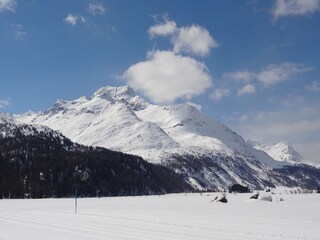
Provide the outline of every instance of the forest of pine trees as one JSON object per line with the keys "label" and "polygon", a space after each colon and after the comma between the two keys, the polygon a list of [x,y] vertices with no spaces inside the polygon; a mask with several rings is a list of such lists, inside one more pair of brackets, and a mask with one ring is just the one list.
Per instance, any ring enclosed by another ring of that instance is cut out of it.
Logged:
{"label": "forest of pine trees", "polygon": [[17,132],[14,137],[8,137],[0,138],[0,198],[36,198],[59,197],[73,197],[76,187],[80,196],[86,197],[103,196],[136,195],[153,194],[159,194],[177,192],[183,192],[184,188],[191,189],[191,187],[183,182],[183,179],[172,171],[164,167],[151,164],[136,156],[129,155],[100,148],[85,147],[80,145],[75,144],[66,138],[62,138],[53,134],[43,133],[26,136]]}

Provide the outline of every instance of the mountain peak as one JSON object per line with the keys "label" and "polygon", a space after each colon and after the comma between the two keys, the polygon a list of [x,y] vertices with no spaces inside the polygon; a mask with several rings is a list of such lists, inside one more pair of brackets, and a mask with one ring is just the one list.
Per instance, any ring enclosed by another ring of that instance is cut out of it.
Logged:
{"label": "mountain peak", "polygon": [[277,146],[288,147],[292,147],[292,146],[289,142],[283,141],[281,141],[274,146]]}
{"label": "mountain peak", "polygon": [[246,141],[255,148],[259,150],[261,150],[265,152],[274,159],[279,161],[294,162],[299,162],[303,161],[303,157],[295,150],[291,144],[285,141],[282,141],[276,144],[271,146],[267,146],[254,141],[248,140]]}
{"label": "mountain peak", "polygon": [[276,150],[277,148],[281,153],[282,159],[284,160],[295,161],[299,162],[304,159],[303,158],[293,147],[290,143],[281,141],[283,142],[280,142],[274,146]]}
{"label": "mountain peak", "polygon": [[99,88],[91,97],[91,99],[100,98],[104,99],[112,103],[124,103],[130,110],[135,111],[145,109],[148,104],[144,99],[137,95],[136,94],[132,88],[126,85],[123,86],[115,87],[113,87],[107,86]]}
{"label": "mountain peak", "polygon": [[133,89],[126,85],[117,87],[106,86],[102,87],[97,90],[92,96],[92,98],[97,97],[105,98],[114,100],[118,100],[132,98],[136,96],[135,91],[134,93]]}

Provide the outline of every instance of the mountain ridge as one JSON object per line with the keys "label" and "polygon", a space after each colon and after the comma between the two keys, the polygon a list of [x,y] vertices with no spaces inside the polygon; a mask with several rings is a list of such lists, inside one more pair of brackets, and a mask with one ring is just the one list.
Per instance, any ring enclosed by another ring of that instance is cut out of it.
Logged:
{"label": "mountain ridge", "polygon": [[44,112],[38,113],[30,113],[12,116],[17,122],[44,125],[62,133],[75,142],[91,146],[98,146],[140,156],[149,162],[164,165],[183,175],[195,188],[217,188],[221,189],[233,183],[243,183],[256,188],[278,184],[280,182],[275,178],[271,178],[269,172],[274,168],[280,168],[293,163],[276,161],[265,152],[255,148],[235,132],[216,120],[206,117],[196,108],[188,104],[169,105],[163,106],[152,104],[139,96],[128,86],[120,87],[101,87],[89,97],[81,97],[72,101],[59,100],[53,107]]}
{"label": "mountain ridge", "polygon": [[[151,104],[135,94],[133,90],[127,86],[120,87],[103,87],[99,89],[90,97],[81,97],[72,101],[66,101],[60,100],[50,109],[42,113],[37,113],[15,116],[18,121],[29,123],[37,123],[49,126],[56,130],[60,131],[78,143],[79,136],[75,137],[64,129],[66,128],[52,121],[67,113],[70,115],[65,117],[68,121],[71,118],[76,119],[77,117],[71,115],[78,115],[83,113],[94,114],[102,114],[108,111],[103,117],[110,117],[118,114],[116,121],[126,118],[125,124],[130,125],[135,125],[144,122],[144,128],[151,129],[154,135],[158,136],[157,140],[161,139],[166,142],[159,145],[167,147],[172,146],[183,152],[190,153],[181,149],[182,146],[191,147],[195,149],[201,147],[207,148],[211,151],[223,151],[227,154],[232,154],[233,150],[244,154],[243,147],[248,148],[252,151],[251,146],[247,145],[243,139],[233,131],[218,122],[208,118],[204,118],[197,108],[188,104],[181,104],[169,106],[160,106]],[[99,146],[112,148],[115,146],[105,143],[87,142],[83,139],[79,139],[80,143],[88,145],[93,145],[102,144]],[[191,139],[201,135],[203,143],[198,144],[199,141],[193,141],[195,147],[187,142]],[[208,121],[210,121],[210,127],[215,129],[209,134],[207,133]],[[85,127],[87,131],[91,126],[87,123]],[[121,126],[121,121],[113,125]],[[86,134],[80,130],[76,134]],[[222,139],[227,134],[230,139]],[[179,133],[179,128],[182,128],[183,134]],[[234,144],[234,140],[243,145]],[[267,156],[263,156],[268,160],[273,161]],[[146,153],[143,157],[148,158]],[[143,154],[138,151],[138,155]],[[141,133],[146,135],[146,132]],[[217,133],[220,136],[216,137]],[[253,150],[254,154],[257,151]]]}

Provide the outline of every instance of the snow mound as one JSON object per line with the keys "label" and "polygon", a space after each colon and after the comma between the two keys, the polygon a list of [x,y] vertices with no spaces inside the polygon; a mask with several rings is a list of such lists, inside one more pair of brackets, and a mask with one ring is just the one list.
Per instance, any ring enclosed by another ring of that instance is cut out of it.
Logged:
{"label": "snow mound", "polygon": [[262,201],[271,202],[273,201],[273,199],[271,195],[269,194],[261,194],[263,195],[259,195],[258,200]]}

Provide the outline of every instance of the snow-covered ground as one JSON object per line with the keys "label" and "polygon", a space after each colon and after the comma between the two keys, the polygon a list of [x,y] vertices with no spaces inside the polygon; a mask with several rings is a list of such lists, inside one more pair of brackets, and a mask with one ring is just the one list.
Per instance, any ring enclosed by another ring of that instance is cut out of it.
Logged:
{"label": "snow-covered ground", "polygon": [[206,194],[198,194],[177,194],[160,196],[122,197],[79,199],[78,204],[78,214],[74,214],[74,199],[13,200],[0,200],[0,240],[33,239],[59,240],[80,239],[127,239],[148,240],[157,239],[162,240],[169,239],[247,239],[320,239],[320,194],[294,194],[270,195],[275,199],[280,197],[285,200],[272,202],[255,200],[248,200],[252,194],[227,194],[228,204],[211,202],[219,193]]}

